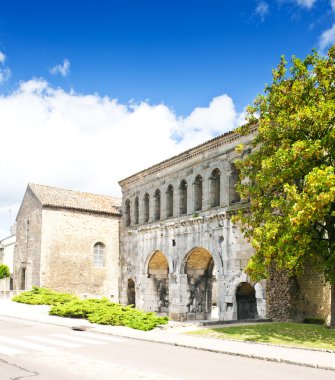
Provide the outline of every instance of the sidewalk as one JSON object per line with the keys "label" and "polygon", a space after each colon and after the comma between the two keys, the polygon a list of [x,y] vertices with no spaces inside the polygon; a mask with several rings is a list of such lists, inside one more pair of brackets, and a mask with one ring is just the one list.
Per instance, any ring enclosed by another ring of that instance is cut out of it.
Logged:
{"label": "sidewalk", "polygon": [[171,322],[168,327],[162,329],[158,328],[148,332],[141,331],[119,326],[108,326],[92,324],[86,320],[57,317],[48,315],[49,306],[39,305],[35,306],[16,303],[3,298],[0,302],[0,318],[15,318],[27,321],[44,323],[70,327],[80,326],[85,327],[91,331],[99,333],[148,341],[221,353],[259,359],[327,369],[335,371],[335,353],[320,350],[300,349],[256,343],[232,341],[194,336],[183,334],[188,331],[198,329],[197,324]]}

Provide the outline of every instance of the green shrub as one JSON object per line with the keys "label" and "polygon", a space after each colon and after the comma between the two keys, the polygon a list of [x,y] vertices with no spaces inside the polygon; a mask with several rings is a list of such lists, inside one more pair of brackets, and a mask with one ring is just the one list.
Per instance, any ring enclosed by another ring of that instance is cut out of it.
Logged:
{"label": "green shrub", "polygon": [[8,266],[4,264],[0,264],[0,279],[2,279],[10,277],[10,271]]}
{"label": "green shrub", "polygon": [[310,324],[314,324],[321,325],[325,324],[325,320],[323,318],[319,317],[305,317],[303,321],[303,323]]}
{"label": "green shrub", "polygon": [[12,298],[14,302],[37,305],[53,305],[57,303],[61,303],[62,304],[68,302],[77,298],[70,294],[57,292],[50,289],[44,288],[39,288],[34,286],[32,290],[24,292]]}
{"label": "green shrub", "polygon": [[82,300],[72,295],[59,293],[49,289],[33,287],[31,291],[24,292],[12,299],[13,301],[18,302],[32,304],[39,304],[52,305],[49,314],[63,317],[88,319],[92,323],[117,326],[125,326],[136,329],[147,331],[152,329],[159,325],[168,323],[168,317],[160,317],[153,313],[147,313],[134,308],[132,305],[126,306],[119,304],[110,302],[107,298],[97,299],[90,299]]}

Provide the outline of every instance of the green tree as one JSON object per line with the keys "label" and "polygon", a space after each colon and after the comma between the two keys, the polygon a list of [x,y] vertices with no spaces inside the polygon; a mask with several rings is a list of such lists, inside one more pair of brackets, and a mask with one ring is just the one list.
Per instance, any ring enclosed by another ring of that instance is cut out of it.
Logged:
{"label": "green tree", "polygon": [[[248,109],[248,123],[240,129],[242,134],[248,133],[250,127],[258,124],[258,132],[254,140],[251,154],[239,162],[240,178],[245,178],[237,187],[243,198],[250,199],[250,213],[240,213],[235,219],[241,222],[243,233],[251,240],[255,252],[246,269],[252,278],[256,280],[268,277],[270,265],[286,270],[292,275],[301,272],[306,260],[312,260],[324,274],[332,289],[331,324],[335,326],[335,159],[335,45],[328,52],[327,56],[320,56],[315,50],[303,60],[293,57],[290,69],[283,56],[273,75],[273,83],[266,86],[264,95],[259,95]],[[244,147],[240,145],[239,150],[243,151]]]}

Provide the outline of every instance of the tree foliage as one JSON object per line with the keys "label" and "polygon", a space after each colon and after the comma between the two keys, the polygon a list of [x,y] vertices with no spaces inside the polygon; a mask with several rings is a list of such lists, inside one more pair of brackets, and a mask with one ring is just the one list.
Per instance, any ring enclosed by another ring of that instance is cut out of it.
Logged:
{"label": "tree foliage", "polygon": [[251,240],[256,252],[248,264],[247,271],[255,280],[267,277],[270,264],[294,274],[301,271],[306,260],[312,260],[323,272],[330,283],[335,285],[335,45],[328,52],[327,56],[320,56],[315,50],[303,60],[293,57],[290,69],[283,56],[273,75],[273,83],[266,86],[264,95],[260,95],[248,109],[248,123],[240,129],[241,133],[248,133],[250,127],[258,124],[258,132],[253,142],[252,152],[244,159],[238,162],[240,177],[245,179],[237,187],[244,199],[250,199],[250,212],[237,215],[236,220],[240,221],[245,235]]}
{"label": "tree foliage", "polygon": [[4,264],[0,264],[0,279],[2,279],[10,277],[10,270],[8,266]]}

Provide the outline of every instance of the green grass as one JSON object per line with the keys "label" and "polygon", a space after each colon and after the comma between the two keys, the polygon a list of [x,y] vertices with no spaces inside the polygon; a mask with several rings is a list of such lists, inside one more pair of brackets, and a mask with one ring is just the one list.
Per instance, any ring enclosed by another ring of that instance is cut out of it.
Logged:
{"label": "green grass", "polygon": [[70,294],[56,292],[50,289],[34,287],[31,291],[24,292],[12,298],[13,301],[23,303],[35,305],[52,305],[49,314],[63,317],[88,319],[92,323],[117,326],[125,326],[136,329],[146,331],[151,330],[159,325],[165,324],[169,321],[167,317],[160,317],[153,313],[149,313],[141,311],[131,306],[124,306],[120,304],[110,302],[107,298],[97,299],[90,299],[82,300]]}
{"label": "green grass", "polygon": [[319,349],[326,349],[335,350],[335,329],[330,329],[326,326],[298,323],[278,322],[280,323],[265,323],[233,326],[220,328],[208,328],[190,332],[188,334],[200,335],[206,337],[211,337],[229,340],[236,340],[250,342],[256,342],[281,345],[288,346]]}

